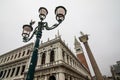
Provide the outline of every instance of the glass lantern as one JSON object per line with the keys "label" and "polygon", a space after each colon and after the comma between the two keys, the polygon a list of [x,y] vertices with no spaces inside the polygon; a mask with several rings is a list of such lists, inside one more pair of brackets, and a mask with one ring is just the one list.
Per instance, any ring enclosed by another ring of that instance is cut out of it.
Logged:
{"label": "glass lantern", "polygon": [[23,30],[22,35],[24,38],[28,38],[30,34],[33,29],[32,26],[28,25],[23,25]]}
{"label": "glass lantern", "polygon": [[46,16],[48,13],[47,9],[43,7],[40,7],[39,10],[39,14],[40,12],[39,16],[41,20],[43,20],[47,17]]}
{"label": "glass lantern", "polygon": [[56,7],[55,11],[56,19],[58,22],[62,22],[65,18],[66,12],[67,12],[65,8],[63,6],[59,6],[57,7]]}

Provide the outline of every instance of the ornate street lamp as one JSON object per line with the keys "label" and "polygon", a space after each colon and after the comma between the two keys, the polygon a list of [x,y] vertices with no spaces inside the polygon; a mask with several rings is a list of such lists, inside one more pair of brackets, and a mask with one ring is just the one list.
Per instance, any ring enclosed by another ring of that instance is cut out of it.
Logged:
{"label": "ornate street lamp", "polygon": [[40,15],[39,13],[40,20],[44,20],[46,17],[46,16],[48,13],[47,9],[43,7],[41,7],[40,6],[39,11]]}
{"label": "ornate street lamp", "polygon": [[28,24],[24,25],[23,26],[23,31],[22,35],[24,39],[22,39],[26,41],[30,34],[33,29],[31,25],[26,25]]}
{"label": "ornate street lamp", "polygon": [[62,6],[59,6],[55,9],[56,19],[58,22],[62,22],[65,18],[66,13],[66,9]]}
{"label": "ornate street lamp", "polygon": [[[37,62],[37,57],[38,53],[39,43],[42,35],[42,31],[45,27],[46,30],[51,30],[57,27],[65,18],[65,16],[67,11],[63,6],[60,6],[56,7],[55,11],[56,19],[58,22],[59,23],[55,23],[52,27],[48,27],[48,23],[47,22],[43,22],[43,21],[46,17],[46,16],[48,13],[47,9],[43,7],[40,7],[39,10],[39,14],[40,22],[38,22],[38,26],[34,29],[34,32],[32,26],[32,25],[36,22],[31,20],[30,24],[23,25],[23,30],[22,34],[23,38],[23,42],[27,42],[31,40],[34,35],[36,35],[36,39],[32,55],[29,67],[26,78],[26,80],[33,80],[34,76],[35,69]],[[30,37],[30,33],[33,31],[32,35]]]}

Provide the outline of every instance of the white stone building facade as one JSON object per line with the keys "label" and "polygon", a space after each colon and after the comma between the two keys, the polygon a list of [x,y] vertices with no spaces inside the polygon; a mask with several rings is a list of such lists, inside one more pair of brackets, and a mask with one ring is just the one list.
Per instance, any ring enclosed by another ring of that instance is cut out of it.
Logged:
{"label": "white stone building facade", "polygon": [[[41,43],[39,48],[38,55],[38,59],[36,69],[35,68],[34,80],[90,80],[90,75],[87,69],[80,63],[78,59],[72,52],[65,44],[61,39],[60,36],[57,37],[51,40],[46,41],[48,42]],[[33,49],[34,44],[33,43],[29,43],[31,44],[26,45],[14,50],[2,55],[0,55],[0,80],[25,80],[29,66],[30,61]]]}

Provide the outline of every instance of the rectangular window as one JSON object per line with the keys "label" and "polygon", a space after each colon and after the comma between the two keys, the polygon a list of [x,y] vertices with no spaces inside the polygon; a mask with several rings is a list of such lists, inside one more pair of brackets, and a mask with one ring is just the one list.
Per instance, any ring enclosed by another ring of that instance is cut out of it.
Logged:
{"label": "rectangular window", "polygon": [[25,70],[25,65],[23,65],[22,68],[21,74],[22,76]]}
{"label": "rectangular window", "polygon": [[20,67],[17,67],[17,70],[15,75],[16,77],[19,73]]}
{"label": "rectangular window", "polygon": [[65,52],[62,48],[62,52],[63,62],[65,59]]}
{"label": "rectangular window", "polygon": [[0,74],[0,79],[2,77],[3,73],[3,71],[1,71]]}
{"label": "rectangular window", "polygon": [[41,64],[45,64],[46,54],[44,53],[43,52],[42,57]]}
{"label": "rectangular window", "polygon": [[21,56],[21,53],[19,53],[18,58]]}
{"label": "rectangular window", "polygon": [[11,76],[9,77],[12,77],[14,73],[15,69],[14,67],[12,70]]}
{"label": "rectangular window", "polygon": [[8,61],[10,57],[10,55],[7,60]]}
{"label": "rectangular window", "polygon": [[8,73],[6,77],[6,79],[9,75],[11,70],[10,68],[8,71]]}
{"label": "rectangular window", "polygon": [[18,54],[15,54],[14,59],[16,59],[17,55]]}
{"label": "rectangular window", "polygon": [[25,54],[25,50],[22,55],[23,57]]}

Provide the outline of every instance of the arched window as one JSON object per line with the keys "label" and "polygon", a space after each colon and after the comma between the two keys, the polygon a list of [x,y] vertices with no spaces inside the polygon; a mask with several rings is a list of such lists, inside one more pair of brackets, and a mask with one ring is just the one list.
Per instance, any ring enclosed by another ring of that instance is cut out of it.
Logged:
{"label": "arched window", "polygon": [[5,62],[7,58],[5,56],[4,62]]}
{"label": "arched window", "polygon": [[16,59],[17,55],[18,54],[15,54],[14,59]]}
{"label": "arched window", "polygon": [[26,55],[25,54],[25,51],[24,50],[22,56]]}
{"label": "arched window", "polygon": [[20,68],[21,67],[17,67],[17,70],[15,76],[17,76],[19,74]]}
{"label": "arched window", "polygon": [[4,74],[2,78],[4,78],[6,74],[7,70],[6,71],[5,69]]}
{"label": "arched window", "polygon": [[12,72],[10,76],[11,77],[12,77],[15,71],[15,67],[14,69],[13,67]]}
{"label": "arched window", "polygon": [[3,58],[2,57],[1,64],[3,62]]}
{"label": "arched window", "polygon": [[13,58],[13,54],[11,57],[11,61]]}
{"label": "arched window", "polygon": [[11,69],[9,69],[7,74],[6,78],[9,76]]}
{"label": "arched window", "polygon": [[72,65],[72,58],[70,56],[70,65]]}
{"label": "arched window", "polygon": [[56,80],[56,79],[54,75],[53,75],[49,77],[49,80]]}
{"label": "arched window", "polygon": [[22,66],[21,74],[22,76],[25,70],[25,65]]}
{"label": "arched window", "polygon": [[29,49],[27,52],[27,55],[29,55],[30,51]]}
{"label": "arched window", "polygon": [[67,54],[67,62],[69,65],[69,56]]}
{"label": "arched window", "polygon": [[45,58],[46,54],[44,53],[43,52],[42,57],[41,64],[45,64]]}
{"label": "arched window", "polygon": [[72,80],[72,77],[70,75],[70,80]]}
{"label": "arched window", "polygon": [[2,77],[3,73],[3,71],[1,71],[0,74],[0,79]]}
{"label": "arched window", "polygon": [[10,58],[10,55],[7,60],[7,62]]}
{"label": "arched window", "polygon": [[50,53],[50,62],[53,62],[54,60],[54,51],[53,49]]}
{"label": "arched window", "polygon": [[21,55],[21,54],[20,52],[18,55],[18,59]]}
{"label": "arched window", "polygon": [[66,51],[62,50],[62,55],[64,61],[65,59],[65,52]]}

